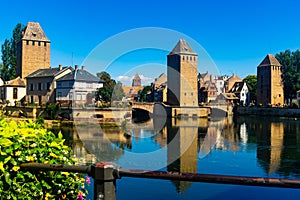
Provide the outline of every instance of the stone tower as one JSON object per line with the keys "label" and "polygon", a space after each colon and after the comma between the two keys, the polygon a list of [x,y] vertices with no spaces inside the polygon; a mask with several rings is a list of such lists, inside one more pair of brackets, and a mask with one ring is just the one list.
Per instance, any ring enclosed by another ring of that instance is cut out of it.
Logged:
{"label": "stone tower", "polygon": [[21,39],[17,43],[17,62],[16,75],[24,78],[31,73],[39,69],[44,68],[50,68],[50,40],[46,36],[38,22],[28,22],[28,23]]}
{"label": "stone tower", "polygon": [[140,87],[141,85],[141,79],[138,73],[134,76],[132,83],[132,86],[135,87]]}
{"label": "stone tower", "polygon": [[260,64],[257,68],[257,105],[261,104],[265,106],[269,104],[275,105],[278,104],[283,105],[284,103],[284,93],[283,89],[282,76],[281,65],[278,61],[273,55],[269,54],[265,57],[265,58]]}
{"label": "stone tower", "polygon": [[172,51],[171,51],[167,57],[167,67],[168,65],[167,74],[168,91],[167,94],[167,102],[169,105],[176,106],[184,107],[193,106],[193,107],[198,106],[198,91],[197,86],[198,64],[198,56],[191,48],[186,41],[181,39],[176,45]]}

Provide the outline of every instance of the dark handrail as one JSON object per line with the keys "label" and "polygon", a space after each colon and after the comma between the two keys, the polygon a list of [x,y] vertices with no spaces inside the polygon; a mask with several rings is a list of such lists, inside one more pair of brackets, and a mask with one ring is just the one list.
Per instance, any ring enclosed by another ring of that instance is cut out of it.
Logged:
{"label": "dark handrail", "polygon": [[[275,187],[292,188],[300,188],[300,180],[293,179],[271,178],[260,177],[240,176],[232,176],[224,175],[208,174],[186,173],[171,172],[161,171],[139,170],[133,169],[127,169],[114,167],[112,176],[116,179],[123,177],[149,178],[153,179],[176,180],[180,181],[201,182],[211,183],[230,184],[240,185],[259,186]],[[41,170],[58,171],[72,172],[83,173],[87,174],[94,178],[95,178],[95,170],[91,170],[97,168],[105,169],[108,163],[105,163],[87,166],[66,165],[58,164],[51,164],[29,163],[20,164],[22,168],[37,169]]]}

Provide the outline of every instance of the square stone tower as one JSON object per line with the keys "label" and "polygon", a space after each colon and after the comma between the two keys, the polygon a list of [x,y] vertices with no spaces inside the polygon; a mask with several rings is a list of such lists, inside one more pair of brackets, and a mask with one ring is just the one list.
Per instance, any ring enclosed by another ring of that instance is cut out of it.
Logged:
{"label": "square stone tower", "polygon": [[198,56],[191,48],[186,41],[181,39],[176,45],[172,51],[171,51],[167,57],[167,67],[168,65],[167,74],[167,82],[168,86],[167,97],[167,103],[172,106],[189,107],[198,107],[198,88],[197,84],[198,66]]}
{"label": "square stone tower", "polygon": [[269,54],[268,54],[260,64],[257,68],[257,105],[261,104],[265,106],[269,104],[275,105],[278,104],[283,105],[284,103],[284,90],[282,80],[282,76],[281,65],[278,61],[273,55]]}
{"label": "square stone tower", "polygon": [[17,62],[16,75],[22,78],[24,78],[31,73],[39,69],[46,68],[50,68],[50,40],[46,36],[39,23],[35,22],[28,22],[28,23],[24,32],[21,39],[17,43]]}

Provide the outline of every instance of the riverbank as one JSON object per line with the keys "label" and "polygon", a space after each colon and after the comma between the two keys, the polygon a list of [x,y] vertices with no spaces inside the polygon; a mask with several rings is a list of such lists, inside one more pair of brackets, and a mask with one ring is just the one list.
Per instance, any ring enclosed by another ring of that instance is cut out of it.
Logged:
{"label": "riverbank", "polygon": [[234,114],[237,116],[241,116],[248,115],[246,116],[253,115],[265,116],[284,117],[299,118],[300,116],[300,109],[294,108],[275,108],[269,107],[271,108],[261,107],[241,107],[239,106],[234,108]]}

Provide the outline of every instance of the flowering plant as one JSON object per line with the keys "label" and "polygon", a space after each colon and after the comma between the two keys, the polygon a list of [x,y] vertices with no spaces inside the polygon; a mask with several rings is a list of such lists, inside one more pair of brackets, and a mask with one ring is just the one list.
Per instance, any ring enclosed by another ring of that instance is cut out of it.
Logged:
{"label": "flowering plant", "polygon": [[49,164],[64,164],[73,165],[75,163],[71,148],[65,145],[63,137],[60,132],[57,136],[43,127],[39,124],[35,123],[30,120],[17,122],[12,120],[0,119],[0,199],[84,199],[87,190],[83,186],[90,181],[89,178],[85,180],[82,175],[75,173],[33,170],[28,170],[20,168],[20,164],[24,163],[33,162]]}

